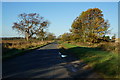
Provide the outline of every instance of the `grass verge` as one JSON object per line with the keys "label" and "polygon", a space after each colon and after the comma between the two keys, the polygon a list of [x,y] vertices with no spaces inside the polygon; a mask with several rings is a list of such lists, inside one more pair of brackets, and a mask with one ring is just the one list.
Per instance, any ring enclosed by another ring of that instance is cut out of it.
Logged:
{"label": "grass verge", "polygon": [[53,42],[49,42],[44,44],[43,44],[32,47],[31,47],[24,49],[18,49],[12,48],[14,49],[9,50],[9,52],[5,53],[7,54],[2,55],[2,60],[4,60],[4,61],[17,56],[22,55],[35,49],[40,48],[49,44]]}
{"label": "grass verge", "polygon": [[62,52],[66,52],[67,54],[71,54],[78,57],[79,59],[88,64],[88,66],[92,68],[97,72],[101,74],[104,78],[119,78],[118,63],[118,55],[115,53],[110,52],[101,50],[98,48],[82,47],[77,45],[66,43],[64,43],[60,42],[61,46],[59,47],[62,47],[60,51]]}

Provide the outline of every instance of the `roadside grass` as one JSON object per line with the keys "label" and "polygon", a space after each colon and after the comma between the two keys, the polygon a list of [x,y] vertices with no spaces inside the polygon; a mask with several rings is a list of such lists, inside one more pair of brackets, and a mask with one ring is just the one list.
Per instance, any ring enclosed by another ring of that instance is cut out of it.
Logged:
{"label": "roadside grass", "polygon": [[116,78],[120,77],[118,74],[119,73],[118,68],[118,54],[116,53],[105,51],[102,50],[96,47],[97,48],[86,47],[82,47],[77,45],[65,43],[61,43],[62,49],[61,51],[64,52],[66,52],[76,56],[81,60],[82,60],[89,65],[87,66],[91,68],[92,68],[97,72],[101,74],[104,78]]}
{"label": "roadside grass", "polygon": [[41,41],[37,40],[33,41],[35,40],[30,41],[20,40],[3,40],[2,43],[2,59],[4,60],[17,56],[21,55],[35,49],[41,47],[50,43],[54,41]]}

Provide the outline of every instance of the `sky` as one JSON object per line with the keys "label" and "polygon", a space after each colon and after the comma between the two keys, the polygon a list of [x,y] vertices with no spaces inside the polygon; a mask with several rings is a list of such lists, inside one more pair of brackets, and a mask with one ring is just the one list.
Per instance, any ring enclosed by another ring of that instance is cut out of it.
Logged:
{"label": "sky", "polygon": [[4,2],[89,2],[87,1],[92,2],[119,2],[119,0],[1,0]]}
{"label": "sky", "polygon": [[19,14],[24,13],[37,13],[44,17],[45,19],[49,20],[51,24],[50,25],[48,29],[48,31],[53,33],[57,36],[58,36],[66,32],[69,32],[69,30],[74,19],[78,16],[79,16],[82,11],[85,11],[90,8],[98,8],[102,10],[104,15],[105,20],[109,20],[111,33],[113,33],[110,35],[117,34],[118,32],[118,3],[116,2],[2,2],[2,37],[17,37],[21,36],[14,30],[12,28],[13,23],[17,21],[18,17]]}

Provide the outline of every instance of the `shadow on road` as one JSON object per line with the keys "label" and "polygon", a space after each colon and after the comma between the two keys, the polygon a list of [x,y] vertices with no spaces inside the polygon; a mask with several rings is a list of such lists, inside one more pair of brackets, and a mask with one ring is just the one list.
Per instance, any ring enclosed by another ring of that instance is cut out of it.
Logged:
{"label": "shadow on road", "polygon": [[[2,68],[3,72],[3,78],[69,78],[78,77],[76,78],[81,77],[86,77],[88,76],[90,72],[85,71],[78,73],[79,70],[82,69],[83,66],[85,66],[85,64],[78,61],[80,60],[76,58],[71,55],[67,54],[67,57],[62,58],[60,54],[59,53],[59,49],[55,49],[54,46],[56,44],[51,44],[41,49],[37,49],[35,50],[20,56],[14,57],[16,58],[10,59],[8,60],[3,62]],[[48,47],[51,46],[53,47]]]}
{"label": "shadow on road", "polygon": [[63,64],[66,62],[61,58],[61,56],[59,54],[59,50],[57,49],[38,49],[29,53],[27,53],[21,56],[18,56],[14,58],[3,62],[3,69],[2,67],[3,73],[3,78],[10,78],[8,77],[15,78],[19,78],[23,77],[21,78],[37,77],[49,78],[49,77],[53,78],[51,77],[60,77],[64,76],[62,77],[67,76],[68,78],[67,71],[66,72]]}

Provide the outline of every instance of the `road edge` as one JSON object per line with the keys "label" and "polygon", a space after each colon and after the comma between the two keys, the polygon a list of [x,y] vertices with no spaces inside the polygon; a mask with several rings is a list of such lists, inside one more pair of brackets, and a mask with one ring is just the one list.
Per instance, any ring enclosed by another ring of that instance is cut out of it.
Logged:
{"label": "road edge", "polygon": [[32,51],[36,49],[41,48],[54,42],[50,42],[48,43],[47,43],[43,45],[41,45],[37,47],[33,47],[32,49],[24,50],[20,52],[14,54],[14,55],[4,58],[2,58],[2,61],[5,61],[15,57],[23,55],[28,52]]}

